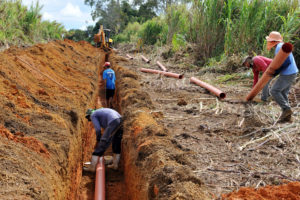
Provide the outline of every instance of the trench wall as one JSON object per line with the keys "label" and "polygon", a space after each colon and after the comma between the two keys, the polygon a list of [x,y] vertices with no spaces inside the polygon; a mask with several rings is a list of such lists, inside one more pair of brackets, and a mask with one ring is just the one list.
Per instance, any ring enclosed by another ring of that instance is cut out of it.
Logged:
{"label": "trench wall", "polygon": [[126,59],[117,56],[113,54],[110,60],[117,75],[117,95],[118,109],[122,114],[124,118],[124,133],[122,143],[122,161],[124,169],[125,182],[127,194],[127,198],[131,200],[166,199],[191,199],[203,200],[208,199],[207,190],[203,186],[201,180],[193,175],[192,171],[195,167],[189,162],[188,158],[192,153],[183,151],[177,148],[169,136],[169,131],[162,125],[157,122],[157,118],[163,117],[163,113],[155,112],[155,108],[148,93],[142,89],[140,77],[135,72],[131,71],[124,67],[118,65],[119,62],[126,66]]}
{"label": "trench wall", "polygon": [[83,156],[88,149],[83,147],[91,139],[85,133],[89,127],[84,117],[86,109],[95,105],[98,89],[99,65],[104,62],[104,53],[85,42],[76,43],[72,41],[66,40],[37,45],[23,49],[12,47],[0,54],[0,199],[28,199],[43,200],[47,199],[54,200],[76,199],[76,194],[81,180],[82,164]]}

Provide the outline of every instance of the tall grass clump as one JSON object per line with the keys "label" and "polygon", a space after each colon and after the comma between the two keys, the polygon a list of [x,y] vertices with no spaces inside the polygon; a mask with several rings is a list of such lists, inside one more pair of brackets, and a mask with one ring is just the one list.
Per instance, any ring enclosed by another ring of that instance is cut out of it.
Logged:
{"label": "tall grass clump", "polygon": [[196,47],[196,51],[197,65],[203,65],[211,58],[217,58],[217,63],[221,59],[232,55],[243,54],[251,54],[255,55],[262,54],[270,57],[274,56],[273,52],[265,52],[266,42],[265,37],[272,31],[279,31],[283,36],[285,42],[290,42],[294,44],[294,55],[299,66],[300,48],[299,38],[300,26],[300,4],[299,0],[192,0],[187,3],[178,3],[168,6],[164,14],[160,16],[147,21],[141,25],[134,23],[129,25],[119,37],[120,41],[138,41],[142,40],[144,44],[152,45],[157,44],[161,45],[166,44],[172,45],[172,50],[177,51],[183,48],[188,43],[194,43]]}
{"label": "tall grass clump", "polygon": [[[279,31],[283,34],[290,31],[287,29],[282,29],[282,26],[285,26],[280,16],[286,17],[290,12],[290,14],[294,12],[294,6],[296,1],[286,1],[282,0],[272,1],[253,0],[251,1],[237,1],[236,6],[231,9],[236,10],[236,14],[232,18],[232,23],[228,25],[231,31],[230,34],[236,40],[230,40],[227,38],[225,38],[225,43],[224,50],[227,55],[243,51],[247,52],[262,50],[264,47],[265,36],[270,32],[274,30]],[[225,33],[228,34],[227,28]]]}
{"label": "tall grass clump", "polygon": [[197,57],[200,64],[204,64],[207,58],[215,56],[223,52],[225,32],[225,27],[224,23],[225,19],[225,12],[224,1],[216,0],[194,0],[192,8],[193,15],[192,26],[190,33],[192,37],[192,41],[197,44]]}
{"label": "tall grass clump", "polygon": [[172,43],[173,49],[174,50],[176,51],[185,46],[187,42],[190,37],[189,31],[191,26],[190,22],[192,17],[190,12],[188,11],[187,6],[187,5],[182,4],[184,5],[173,5],[167,8],[166,15],[165,19],[167,23],[166,42],[168,43]]}
{"label": "tall grass clump", "polygon": [[149,45],[153,45],[165,39],[166,38],[163,38],[165,28],[163,27],[165,26],[163,22],[162,22],[160,18],[154,18],[151,20],[146,21],[144,24],[142,24],[141,32],[140,30],[139,35],[143,42],[143,44]]}
{"label": "tall grass clump", "polygon": [[[265,48],[265,37],[272,31],[278,31],[282,33],[286,41],[291,41],[296,47],[299,46],[299,1],[297,0],[204,0],[193,0],[191,4],[170,6],[165,15],[165,21],[168,26],[167,43],[171,44],[176,47],[174,50],[178,49],[183,46],[188,42],[196,43],[197,47],[197,57],[200,64],[212,57],[221,57],[222,53],[228,56],[235,54],[256,52],[259,55]],[[295,49],[296,58],[299,54],[299,50]]]}
{"label": "tall grass clump", "polygon": [[142,29],[142,25],[137,22],[132,22],[134,23],[129,23],[121,34],[116,35],[113,39],[114,39],[114,42],[119,43],[125,42],[130,43],[128,42],[137,43],[139,38],[139,34],[138,34],[141,30]]}
{"label": "tall grass clump", "polygon": [[42,17],[41,13],[42,5],[41,7],[37,1],[35,5],[32,4],[29,9],[25,6],[23,6],[21,0],[2,0],[0,3],[0,44],[10,44],[14,45],[27,44],[32,44],[38,42],[43,42],[48,41],[54,39],[61,39],[63,35],[66,31],[62,25],[56,22],[42,21]]}

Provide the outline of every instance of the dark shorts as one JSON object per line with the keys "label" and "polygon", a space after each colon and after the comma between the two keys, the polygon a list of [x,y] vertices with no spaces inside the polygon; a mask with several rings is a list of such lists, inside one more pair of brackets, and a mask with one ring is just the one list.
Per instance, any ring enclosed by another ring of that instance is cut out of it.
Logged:
{"label": "dark shorts", "polygon": [[113,98],[115,91],[114,89],[106,89],[106,99]]}

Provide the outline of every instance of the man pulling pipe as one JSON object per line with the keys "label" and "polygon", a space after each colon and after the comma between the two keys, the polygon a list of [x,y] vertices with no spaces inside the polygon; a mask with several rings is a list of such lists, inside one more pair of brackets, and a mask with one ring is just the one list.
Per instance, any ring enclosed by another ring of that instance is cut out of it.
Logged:
{"label": "man pulling pipe", "polygon": [[[282,112],[278,122],[286,122],[291,120],[292,112],[291,108],[289,103],[288,96],[291,86],[295,80],[299,71],[296,64],[294,57],[292,53],[290,53],[286,60],[284,62],[279,68],[279,69],[275,71],[274,76],[279,75],[278,79],[276,81],[273,85],[270,92],[274,99],[281,108]],[[277,54],[282,47],[283,43],[283,39],[280,33],[275,31],[273,31],[266,37],[267,43],[267,49],[270,50],[274,47],[275,47],[275,55]]]}
{"label": "man pulling pipe", "polygon": [[[122,118],[120,114],[116,111],[112,109],[108,108],[100,108],[95,110],[93,109],[88,109],[86,113],[86,118],[93,123],[96,133],[97,144],[92,155],[91,163],[88,167],[84,167],[83,170],[90,172],[95,172],[96,166],[100,157],[101,157],[109,146],[112,141],[112,150],[114,155],[113,157],[113,161],[112,165],[108,165],[108,168],[112,168],[116,170],[118,166],[120,160],[121,146],[121,142],[123,133],[122,124]],[[106,129],[101,137],[101,127]]]}
{"label": "man pulling pipe", "polygon": [[[244,60],[242,65],[252,69],[253,75],[254,73],[253,87],[257,84],[260,71],[261,72],[265,72],[272,61],[273,60],[266,57],[260,56],[256,56],[252,58],[251,56],[247,56]],[[270,83],[272,79],[270,79],[270,80],[263,89],[262,91],[261,100],[265,102],[267,101],[269,96],[270,96],[269,89],[269,83]]]}

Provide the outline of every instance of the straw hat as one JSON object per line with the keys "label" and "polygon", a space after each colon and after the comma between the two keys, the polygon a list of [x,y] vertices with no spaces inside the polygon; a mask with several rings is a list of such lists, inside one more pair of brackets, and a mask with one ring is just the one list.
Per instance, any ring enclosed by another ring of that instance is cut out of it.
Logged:
{"label": "straw hat", "polygon": [[281,42],[283,41],[283,39],[280,33],[275,31],[273,31],[268,35],[270,36],[266,36],[266,40],[269,42],[274,42],[272,41]]}

